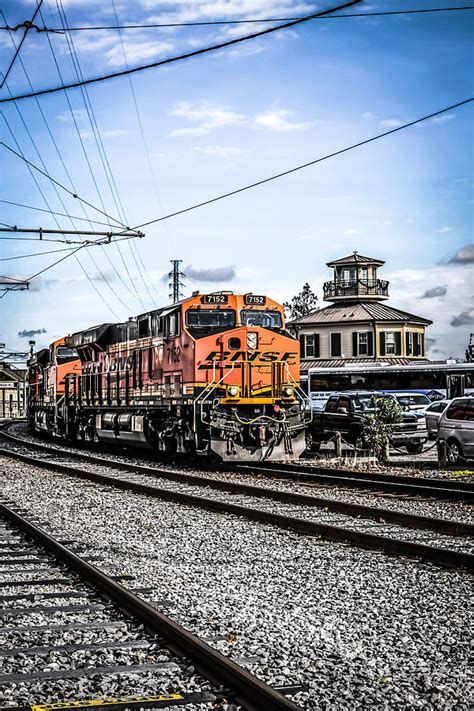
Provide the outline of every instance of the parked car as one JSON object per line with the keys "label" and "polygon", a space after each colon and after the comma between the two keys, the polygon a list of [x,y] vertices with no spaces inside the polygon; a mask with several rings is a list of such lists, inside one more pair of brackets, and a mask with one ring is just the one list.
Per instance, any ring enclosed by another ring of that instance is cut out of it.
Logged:
{"label": "parked car", "polygon": [[425,394],[414,392],[392,392],[388,393],[395,398],[404,411],[405,410],[424,412],[431,403],[430,399]]}
{"label": "parked car", "polygon": [[449,400],[444,399],[433,402],[425,411],[425,421],[429,439],[436,439],[438,435],[439,420],[443,412],[451,401]]}
{"label": "parked car", "polygon": [[446,443],[446,457],[449,464],[456,464],[466,459],[474,458],[474,397],[460,397],[452,400],[448,407],[444,410],[439,419],[438,438]]}
{"label": "parked car", "polygon": [[[393,397],[371,391],[346,391],[331,395],[326,402],[324,410],[320,411],[313,410],[313,419],[308,425],[306,433],[307,450],[318,452],[322,442],[327,440],[337,432],[341,433],[343,440],[355,445],[362,435],[364,415],[376,412],[375,399],[382,397]],[[428,439],[424,419],[414,412],[405,411],[401,422],[395,425],[392,437],[392,444],[397,447],[405,447],[410,454],[418,454],[422,451],[424,442]]]}

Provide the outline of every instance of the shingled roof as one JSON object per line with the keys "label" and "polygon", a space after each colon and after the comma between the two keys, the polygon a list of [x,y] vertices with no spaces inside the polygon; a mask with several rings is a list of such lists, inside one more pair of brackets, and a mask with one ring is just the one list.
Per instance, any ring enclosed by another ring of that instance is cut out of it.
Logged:
{"label": "shingled roof", "polygon": [[348,265],[369,264],[379,266],[381,266],[386,263],[382,260],[369,257],[361,255],[355,252],[350,255],[327,263],[328,267]]}
{"label": "shingled roof", "polygon": [[364,302],[362,303],[342,303],[332,304],[322,309],[316,310],[305,316],[291,322],[289,325],[316,325],[328,323],[337,323],[341,324],[355,322],[377,321],[388,322],[407,322],[418,323],[424,325],[431,325],[432,321],[428,319],[412,314],[378,302]]}

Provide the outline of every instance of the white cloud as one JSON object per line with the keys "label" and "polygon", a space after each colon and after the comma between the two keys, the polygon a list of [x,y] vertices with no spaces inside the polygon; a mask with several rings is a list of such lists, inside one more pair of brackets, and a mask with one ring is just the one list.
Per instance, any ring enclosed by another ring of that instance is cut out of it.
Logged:
{"label": "white cloud", "polygon": [[371,121],[377,120],[377,115],[371,112],[365,112],[361,114],[361,116],[364,120]]}
{"label": "white cloud", "polygon": [[[460,264],[454,265],[444,264],[421,269],[406,269],[390,273],[385,276],[390,282],[390,303],[409,312],[414,312],[433,321],[433,325],[428,328],[427,336],[437,338],[437,344],[445,344],[437,353],[437,357],[459,356],[463,355],[472,325],[456,320],[456,316],[468,312],[472,305],[474,282],[471,264]],[[447,294],[441,299],[419,299],[423,295],[440,284],[445,285]],[[457,325],[453,328],[453,319]]]}
{"label": "white cloud", "polygon": [[193,150],[204,155],[212,156],[213,157],[226,158],[235,157],[241,154],[243,152],[239,147],[231,146],[207,145],[209,146],[195,146]]}
{"label": "white cloud", "polygon": [[[122,67],[128,64],[132,66],[145,61],[154,59],[171,52],[174,48],[174,44],[170,42],[158,41],[150,32],[134,32],[133,39],[123,36],[123,44],[117,40],[116,34],[108,31],[98,31],[92,30],[79,33],[74,38],[74,46],[80,58],[82,54],[100,54],[101,62],[111,67]],[[62,51],[68,53],[68,47],[62,44]]]}
{"label": "white cloud", "polygon": [[124,41],[124,45],[126,60],[124,58],[121,44],[117,44],[114,40],[114,46],[105,52],[108,66],[119,67],[127,63],[132,66],[140,62],[157,58],[172,51],[174,47],[173,43],[167,42],[146,41],[144,42],[128,42]]}
{"label": "white cloud", "polygon": [[388,128],[394,128],[402,126],[405,122],[401,120],[396,118],[389,118],[391,119],[386,119],[382,120],[379,122],[381,126]]}
{"label": "white cloud", "polygon": [[188,102],[181,102],[173,107],[169,112],[172,116],[184,119],[198,125],[174,130],[168,135],[172,136],[193,135],[204,135],[217,128],[228,126],[240,125],[246,122],[246,117],[243,115],[230,110],[226,107],[208,102],[201,102],[193,104]]}
{"label": "white cloud", "polygon": [[456,118],[456,114],[451,114],[447,113],[436,117],[433,117],[432,122],[432,123],[437,124],[443,124],[451,121]]}
{"label": "white cloud", "polygon": [[73,109],[71,114],[71,111],[65,111],[57,115],[57,119],[62,122],[67,123],[73,123],[74,119],[79,123],[87,119],[88,118],[86,109]]}
{"label": "white cloud", "polygon": [[303,240],[313,240],[314,238],[314,236],[310,234],[307,234],[300,236],[300,239]]}
{"label": "white cloud", "polygon": [[187,128],[177,129],[170,132],[168,137],[191,136],[198,136],[205,135],[210,132],[208,129],[197,127],[189,127]]}
{"label": "white cloud", "polygon": [[344,231],[344,235],[351,236],[360,235],[361,233],[361,231],[357,229],[353,228],[349,228],[345,230]]}
{"label": "white cloud", "polygon": [[121,137],[129,135],[129,131],[122,129],[111,129],[107,130],[103,130],[100,132],[102,137]]}
{"label": "white cloud", "polygon": [[295,113],[291,111],[280,109],[271,109],[259,114],[255,118],[255,126],[259,128],[263,128],[279,132],[303,131],[312,127],[314,123],[309,121],[303,122],[294,122],[288,119]]}
{"label": "white cloud", "polygon": [[445,234],[450,233],[454,231],[454,228],[450,226],[443,226],[443,227],[436,229],[434,232],[438,234]]}

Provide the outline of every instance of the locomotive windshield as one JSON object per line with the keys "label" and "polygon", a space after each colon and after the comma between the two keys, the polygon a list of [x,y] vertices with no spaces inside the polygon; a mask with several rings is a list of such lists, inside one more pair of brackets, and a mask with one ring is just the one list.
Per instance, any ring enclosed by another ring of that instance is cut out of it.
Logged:
{"label": "locomotive windshield", "polygon": [[78,352],[75,348],[71,348],[66,346],[57,346],[56,357],[58,364],[63,364],[79,358]]}
{"label": "locomotive windshield", "polygon": [[250,309],[241,311],[241,319],[242,325],[251,326],[259,326],[265,328],[277,330],[282,329],[282,320],[281,313],[276,310],[253,310]]}
{"label": "locomotive windshield", "polygon": [[236,314],[234,310],[230,309],[221,310],[221,309],[195,309],[186,311],[186,323],[192,335],[196,337],[203,336],[212,333],[223,331],[234,327],[236,322]]}

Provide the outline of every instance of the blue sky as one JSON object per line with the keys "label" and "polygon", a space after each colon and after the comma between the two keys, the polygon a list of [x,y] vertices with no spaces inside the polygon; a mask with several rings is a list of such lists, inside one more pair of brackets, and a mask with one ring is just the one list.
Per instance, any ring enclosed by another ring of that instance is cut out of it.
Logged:
{"label": "blue sky", "polygon": [[[267,293],[280,300],[288,299],[308,280],[321,298],[322,283],[331,276],[324,263],[354,250],[387,260],[380,276],[391,280],[391,304],[433,319],[429,334],[432,358],[462,355],[474,322],[473,241],[473,104],[251,191],[149,227],[140,243],[82,250],[79,264],[73,256],[32,282],[30,292],[12,292],[0,301],[0,340],[12,347],[26,347],[18,332],[44,329],[37,337],[38,346],[66,333],[104,321],[122,319],[168,301],[168,287],[163,279],[172,258],[182,259],[188,293],[223,288]],[[428,15],[318,21],[199,58],[90,86],[87,91],[128,225],[136,225],[321,156],[472,95],[472,36],[474,13],[441,13]],[[77,193],[115,217],[121,209],[118,197],[113,199],[80,90],[68,91],[83,148],[63,91],[38,99]],[[281,0],[114,1],[121,23],[299,16],[336,3]],[[71,186],[34,98],[1,105],[0,138],[16,149],[15,140],[28,159],[39,165],[42,158],[50,175]],[[122,38],[128,63],[134,66],[253,31],[254,26],[125,31]],[[63,212],[60,197],[71,215],[85,216],[77,201],[59,190],[60,199],[47,179],[37,176],[42,196],[23,162],[1,151],[0,198],[46,209],[44,197],[53,210]],[[87,31],[71,35],[84,77],[120,70],[126,65],[117,31]],[[59,84],[46,35],[30,32],[20,54],[32,85],[37,89]],[[115,24],[112,0],[62,0],[69,25]],[[57,227],[49,214],[0,204],[1,222],[26,227]],[[47,266],[61,253],[0,262],[0,273],[25,278]],[[463,5],[451,0],[383,1],[361,2],[358,11]],[[63,246],[4,240],[0,234],[0,260]],[[70,53],[63,35],[49,35],[65,81],[75,80]],[[32,16],[35,2],[18,0],[1,3],[10,26]],[[29,89],[21,64],[16,62],[1,96]],[[14,50],[8,32],[0,33],[0,67],[7,67]],[[46,24],[61,26],[55,2],[43,2]],[[145,140],[143,140],[131,89],[135,94]],[[68,218],[57,217],[61,229],[72,227]],[[103,218],[88,208],[89,217]],[[93,182],[84,149],[98,188]],[[74,224],[89,229],[87,221]]]}

